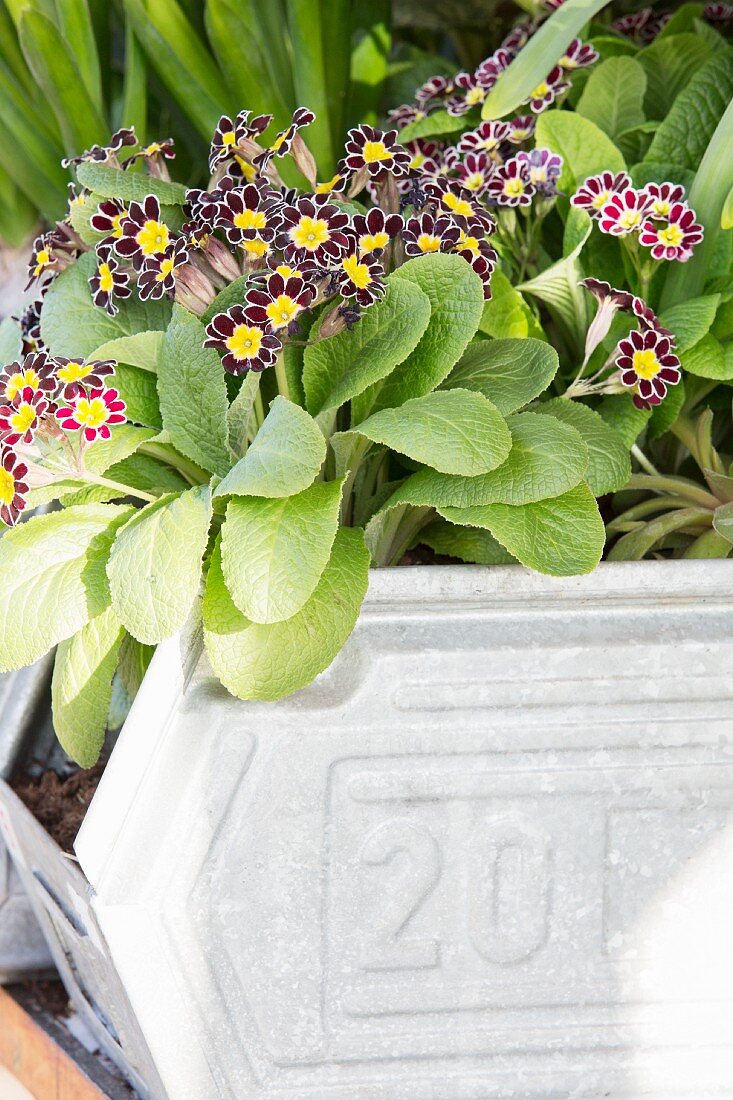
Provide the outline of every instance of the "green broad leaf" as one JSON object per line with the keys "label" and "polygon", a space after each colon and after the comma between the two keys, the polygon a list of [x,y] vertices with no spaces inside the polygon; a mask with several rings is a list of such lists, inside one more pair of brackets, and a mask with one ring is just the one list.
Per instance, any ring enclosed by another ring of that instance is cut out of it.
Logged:
{"label": "green broad leaf", "polygon": [[135,128],[138,139],[142,144],[146,141],[148,96],[147,81],[148,76],[144,53],[131,23],[125,25],[124,50],[124,68],[121,115],[126,124]]}
{"label": "green broad leaf", "polygon": [[55,0],[56,20],[62,36],[79,70],[85,88],[92,101],[99,110],[103,110],[101,71],[94,28],[87,0]]}
{"label": "green broad leaf", "polygon": [[563,157],[563,168],[558,184],[559,190],[570,196],[588,177],[607,169],[613,172],[623,171],[626,166],[621,152],[606,133],[591,120],[575,113],[553,109],[540,115],[537,121],[536,138],[537,145],[549,148]]}
{"label": "green broad leaf", "polygon": [[104,743],[112,691],[112,682],[124,634],[125,633],[111,605],[93,618],[69,639],[60,642],[56,655],[52,684],[52,709],[54,730],[65,752],[82,768],[90,768],[97,762]]}
{"label": "green broad leaf", "polygon": [[720,294],[713,294],[688,300],[671,307],[663,312],[659,319],[662,325],[667,328],[675,335],[677,353],[684,352],[696,344],[706,336],[714,322],[720,302]]}
{"label": "green broad leaf", "polygon": [[317,482],[295,496],[276,499],[236,496],[229,501],[221,535],[222,570],[228,590],[238,609],[255,623],[273,623],[289,619],[300,610],[313,593],[328,563],[337,532],[343,481]]}
{"label": "green broad leaf", "polygon": [[[684,70],[679,93],[669,110],[664,112],[662,121],[649,148],[645,161],[667,164],[670,175],[679,168],[697,171],[708,146],[733,94],[733,51],[726,47],[716,56],[711,57],[696,71],[690,68],[687,57],[682,55],[679,61]],[[695,42],[695,36],[683,36],[689,37]]]}
{"label": "green broad leaf", "polygon": [[652,139],[659,126],[659,121],[648,121],[623,131],[617,135],[615,141],[625,159],[627,164],[634,165],[647,155]]}
{"label": "green broad leaf", "polygon": [[105,568],[109,550],[118,527],[128,519],[134,509],[107,504],[94,504],[35,516],[5,533],[0,540],[0,671],[16,669],[33,663],[59,642],[72,636],[90,620],[105,610],[110,601]]}
{"label": "green broad leaf", "polygon": [[280,623],[260,624],[251,622],[238,610],[227,590],[222,573],[220,548],[216,547],[210,564],[203,606],[204,636],[206,650],[213,669],[227,690],[243,699],[274,700],[290,694],[306,685],[332,662],[353,629],[368,585],[369,557],[362,530],[339,528],[330,559],[311,597],[296,615]]}
{"label": "green broad leaf", "polygon": [[396,409],[388,408],[374,414],[352,430],[357,433],[443,473],[473,476],[493,470],[505,460],[511,450],[511,436],[505,421],[496,406],[481,393],[466,389],[452,388],[431,393],[406,401]]}
{"label": "green broad leaf", "polygon": [[681,380],[677,385],[669,388],[666,396],[660,405],[654,407],[649,423],[649,438],[653,440],[661,436],[670,429],[677,419],[685,402],[686,395],[684,382]]}
{"label": "green broad leaf", "polygon": [[520,293],[512,285],[504,273],[498,267],[493,273],[491,281],[492,298],[484,304],[479,330],[489,336],[496,338],[520,338],[529,336],[540,339],[546,338],[530,307]]}
{"label": "green broad leaf", "polygon": [[671,16],[656,38],[664,38],[695,30],[696,21],[702,17],[704,5],[700,3],[685,3]]}
{"label": "green broad leaf", "polygon": [[489,399],[504,416],[518,410],[543,393],[557,373],[559,363],[556,351],[547,343],[532,338],[515,339],[474,340],[469,345],[461,359],[443,384],[444,389],[458,387],[479,392]]}
{"label": "green broad leaf", "polygon": [[308,413],[297,405],[278,395],[274,400],[267,415],[256,436],[243,458],[235,465],[215,490],[214,497],[219,498],[229,495],[275,498],[289,497],[302,491],[314,482],[326,457],[326,441],[316,422]]}
{"label": "green broad leaf", "polygon": [[131,422],[159,430],[163,425],[155,375],[146,370],[118,363],[114,379],[114,384],[126,406],[126,416]]}
{"label": "green broad leaf", "polygon": [[592,221],[590,217],[584,210],[570,206],[565,224],[563,235],[563,258],[579,250],[585,243],[591,235]]}
{"label": "green broad leaf", "polygon": [[725,381],[733,380],[733,344],[723,344],[709,332],[704,338],[679,356],[684,372],[704,378]]}
{"label": "green broad leaf", "polygon": [[665,119],[674,108],[677,99],[711,55],[712,47],[696,34],[686,33],[660,38],[640,52],[637,56],[647,75],[647,88],[644,100],[644,108],[648,119]]}
{"label": "green broad leaf", "polygon": [[[334,145],[331,121],[336,105],[329,93],[332,69],[340,69],[343,59],[344,45],[331,57],[326,51],[327,20],[340,20],[343,8],[342,0],[329,0],[327,11],[321,3],[314,4],[312,0],[284,0],[284,10],[294,55],[299,61],[292,69],[293,81],[298,104],[308,105],[316,115],[316,120],[308,129],[308,144],[319,166],[322,177],[329,178],[335,170],[337,155]],[[346,93],[347,74],[341,88],[342,96]]]}
{"label": "green broad leaf", "polygon": [[217,313],[226,311],[234,305],[241,305],[247,290],[251,285],[251,276],[245,274],[235,279],[223,288],[210,304],[201,316],[201,322],[206,326]]}
{"label": "green broad leaf", "polygon": [[52,355],[85,358],[108,341],[153,330],[164,330],[170,319],[171,305],[168,299],[142,302],[135,296],[120,303],[118,315],[111,317],[92,302],[88,281],[95,269],[95,257],[93,253],[87,253],[59,275],[52,283],[45,296],[41,316],[41,335],[44,343]]}
{"label": "green broad leaf", "polygon": [[629,57],[619,56],[604,61],[592,71],[576,109],[579,114],[593,123],[615,142],[621,133],[644,123],[645,117],[642,105],[646,89],[647,81],[645,70],[637,60]]}
{"label": "green broad leaf", "polygon": [[105,198],[116,198],[128,203],[132,201],[141,202],[150,194],[156,196],[163,205],[175,206],[180,205],[185,201],[186,189],[183,185],[163,180],[144,174],[134,173],[96,162],[88,161],[78,166],[77,175],[79,183]]}
{"label": "green broad leaf", "polygon": [[466,128],[466,117],[450,115],[447,110],[437,110],[423,118],[410,123],[401,130],[399,136],[400,143],[404,143],[426,138],[445,135],[458,134]]}
{"label": "green broad leaf", "polygon": [[112,466],[106,471],[106,475],[111,479],[129,486],[134,489],[160,494],[181,492],[189,488],[189,483],[172,467],[152,456],[145,453],[136,452]]}
{"label": "green broad leaf", "polygon": [[156,647],[143,645],[125,632],[120,649],[117,669],[117,673],[123,687],[133,700],[141,686]]}
{"label": "green broad leaf", "polygon": [[22,339],[19,324],[9,316],[0,321],[0,366],[16,361],[20,356],[22,348]]}
{"label": "green broad leaf", "polygon": [[156,373],[159,358],[163,343],[164,335],[162,330],[148,332],[141,332],[130,336],[113,339],[103,344],[86,357],[89,360],[98,361],[108,359],[112,359],[125,364]]}
{"label": "green broad leaf", "polygon": [[733,543],[733,503],[726,503],[719,506],[715,511],[713,515],[713,526],[716,532],[724,538],[730,543]]}
{"label": "green broad leaf", "polygon": [[721,304],[717,312],[715,320],[710,329],[713,335],[722,341],[726,341],[733,338],[733,296]]}
{"label": "green broad leaf", "polygon": [[441,514],[450,521],[485,528],[522,564],[541,573],[556,576],[569,576],[591,573],[600,562],[605,542],[605,528],[592,492],[585,484],[581,484],[557,497],[519,506],[496,504],[481,507],[440,509]]}
{"label": "green broad leaf", "polygon": [[224,478],[231,466],[232,456],[229,449],[226,416],[229,407],[223,369],[217,351],[202,346],[206,337],[205,328],[197,318],[175,304],[171,322],[166,332],[158,363],[157,386],[164,428],[169,434],[171,442],[182,454],[207,470]]}
{"label": "green broad leaf", "polygon": [[352,45],[350,63],[350,84],[345,124],[345,129],[363,122],[373,125],[377,125],[381,103],[383,102],[392,42],[391,27],[391,0],[381,0],[378,4],[361,4],[355,6],[352,28]]}
{"label": "green broad leaf", "polygon": [[87,447],[84,452],[84,466],[85,470],[97,475],[103,475],[111,466],[122,461],[136,452],[141,445],[154,437],[154,431],[148,428],[134,426],[130,424],[122,424],[115,428],[108,440],[98,439]]}
{"label": "green broad leaf", "polygon": [[385,298],[370,307],[351,331],[345,330],[332,337],[311,344],[305,349],[303,379],[308,411],[313,415],[338,407],[385,377],[415,349],[428,326],[431,312],[430,301],[425,293],[410,281],[389,276]]}
{"label": "green broad leaf", "polygon": [[603,399],[599,408],[599,413],[605,422],[618,434],[627,450],[632,447],[649,422],[651,414],[649,410],[639,409],[634,405],[630,394],[617,394],[608,396]]}
{"label": "green broad leaf", "polygon": [[260,372],[248,372],[243,379],[240,389],[229,407],[227,414],[227,424],[230,450],[238,459],[243,456],[249,443],[250,435],[254,435],[254,407],[260,388],[261,376]]}
{"label": "green broad leaf", "polygon": [[597,412],[580,403],[562,398],[557,398],[539,405],[536,409],[538,413],[550,415],[575,428],[583,438],[588,449],[588,466],[585,472],[585,481],[596,497],[615,492],[625,486],[631,474],[631,465],[628,450],[618,435]]}
{"label": "green broad leaf", "polygon": [[733,551],[733,547],[728,539],[714,530],[710,530],[698,536],[695,540],[683,553],[683,558],[702,558],[706,559],[717,558],[728,558]]}
{"label": "green broad leaf", "polygon": [[517,110],[529,97],[531,92],[547,75],[565,52],[573,39],[578,36],[587,23],[605,6],[604,0],[565,0],[561,8],[557,9],[539,28],[500,77],[489,93],[483,105],[482,114],[483,119],[499,119]]}
{"label": "green broad leaf", "polygon": [[560,495],[580,482],[588,465],[588,449],[580,434],[575,428],[547,416],[527,412],[514,415],[507,420],[512,436],[512,448],[506,461],[490,473],[471,478],[442,474],[433,470],[423,469],[410,476],[386,503],[384,511],[405,503],[419,507],[463,507],[493,503],[522,504]]}
{"label": "green broad leaf", "polygon": [[196,486],[182,493],[166,495],[138,511],[119,531],[113,545],[107,568],[112,603],[121,622],[133,637],[144,644],[155,644],[172,635],[182,628],[191,611],[200,587],[203,556],[207,545],[211,513],[211,494],[208,486]]}
{"label": "green broad leaf", "polygon": [[721,216],[721,228],[725,230],[733,228],[733,188],[732,186],[725,199]]}
{"label": "green broad leaf", "polygon": [[515,563],[516,559],[487,531],[476,527],[459,526],[442,519],[432,522],[422,529],[416,539],[417,544],[427,545],[437,554],[457,558],[464,562],[485,565],[501,565]]}
{"label": "green broad leaf", "polygon": [[[565,335],[577,355],[581,354],[588,325],[588,296],[580,285],[582,273],[578,258],[586,239],[581,237],[573,250],[560,260],[517,288],[532,295],[543,302]],[[587,236],[592,231],[592,222],[586,228]]]}
{"label": "green broad leaf", "polygon": [[484,308],[483,285],[480,279],[461,256],[436,254],[411,259],[395,272],[393,280],[404,280],[414,285],[428,297],[431,310],[429,323],[418,344],[405,360],[399,363],[383,382],[377,383],[355,399],[352,405],[352,421],[362,421],[369,413],[385,408],[393,408],[408,400],[429,393],[444,380],[463,352],[479,325]]}

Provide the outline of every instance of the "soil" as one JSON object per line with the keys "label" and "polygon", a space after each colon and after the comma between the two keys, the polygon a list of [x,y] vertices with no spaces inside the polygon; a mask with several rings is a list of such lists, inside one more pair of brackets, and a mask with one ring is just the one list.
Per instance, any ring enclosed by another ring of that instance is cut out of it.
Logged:
{"label": "soil", "polygon": [[37,820],[65,852],[71,852],[75,839],[104,770],[104,763],[100,762],[89,770],[78,770],[62,777],[53,770],[44,771],[38,778],[21,773],[15,776],[11,782],[11,787]]}
{"label": "soil", "polygon": [[398,564],[402,566],[425,565],[450,565],[455,564],[459,565],[464,564],[460,559],[446,555],[437,553],[431,548],[422,544],[418,544],[403,555]]}

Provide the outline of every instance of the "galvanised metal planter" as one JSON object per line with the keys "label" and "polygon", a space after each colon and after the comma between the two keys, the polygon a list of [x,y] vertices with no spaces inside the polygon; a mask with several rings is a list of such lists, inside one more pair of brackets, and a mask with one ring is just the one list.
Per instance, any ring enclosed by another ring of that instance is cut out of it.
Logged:
{"label": "galvanised metal planter", "polygon": [[[598,1096],[696,1100],[729,1094],[733,1081],[733,956],[729,949],[733,886],[733,566],[728,561],[604,564],[590,577],[555,581],[514,568],[430,567],[376,571],[356,630],[334,665],[307,689],[277,704],[246,704],[229,697],[212,675],[195,637],[159,647],[75,845],[87,883],[84,916],[128,1002],[160,1080],[147,1080],[154,1100],[461,1100]],[[16,829],[26,867],[33,838]]]}

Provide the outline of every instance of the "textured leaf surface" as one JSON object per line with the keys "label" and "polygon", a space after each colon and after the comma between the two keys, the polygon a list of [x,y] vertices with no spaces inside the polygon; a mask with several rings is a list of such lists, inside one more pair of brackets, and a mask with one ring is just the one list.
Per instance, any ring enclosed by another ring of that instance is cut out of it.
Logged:
{"label": "textured leaf surface", "polygon": [[397,409],[388,408],[374,414],[353,430],[377,443],[382,443],[394,450],[444,473],[474,476],[492,470],[505,460],[511,448],[511,435],[504,419],[496,406],[482,394],[465,389],[450,389],[427,394],[405,402]]}
{"label": "textured leaf surface", "polygon": [[646,426],[651,416],[650,410],[637,409],[634,405],[630,394],[607,395],[603,400],[599,408],[599,413],[607,424],[618,434],[626,448],[630,449]]}
{"label": "textured leaf surface", "polygon": [[154,433],[151,429],[125,424],[116,427],[108,440],[99,439],[87,447],[84,453],[84,465],[86,470],[99,475],[103,474],[113,465],[132,455],[143,443],[153,438]]}
{"label": "textured leaf surface", "polygon": [[578,575],[592,572],[600,562],[605,540],[605,528],[592,492],[586,485],[582,484],[557,497],[515,507],[499,504],[482,507],[441,509],[441,514],[453,522],[485,527],[521,563],[541,573],[558,576]]}
{"label": "textured leaf surface", "polygon": [[729,543],[733,543],[733,503],[726,503],[719,506],[715,511],[713,517],[713,525],[718,534],[725,538]]}
{"label": "textured leaf surface", "polygon": [[646,72],[648,81],[644,101],[646,116],[651,119],[666,119],[676,100],[711,55],[711,47],[698,35],[690,33],[662,37],[640,52],[638,59]]}
{"label": "textured leaf surface", "polygon": [[231,404],[227,413],[227,424],[230,449],[237,458],[242,457],[246,449],[248,434],[253,428],[253,412],[256,399],[260,389],[261,375],[256,372],[249,372],[245,377],[237,394]]}
{"label": "textured leaf surface", "polygon": [[224,477],[231,465],[232,457],[228,444],[226,416],[229,408],[223,369],[217,352],[213,349],[204,348],[205,328],[196,317],[176,305],[171,322],[166,332],[158,369],[158,391],[164,428],[169,433],[171,440],[181,453],[209,471]]}
{"label": "textured leaf surface", "polygon": [[680,356],[683,369],[689,373],[708,379],[727,381],[733,379],[733,344],[728,343],[724,345],[709,332],[704,338]]}
{"label": "textured leaf surface", "polygon": [[385,297],[370,308],[350,332],[345,330],[332,337],[308,346],[305,351],[303,379],[308,409],[313,415],[338,406],[362,392],[369,386],[385,377],[413,351],[427,327],[430,317],[430,300],[415,284],[403,279],[389,278]]}
{"label": "textured leaf surface", "polygon": [[[692,76],[688,56],[679,57],[679,62],[683,69],[680,92],[668,113],[658,116],[664,118],[653,139],[645,161],[666,163],[672,170],[677,167],[696,171],[718,123],[733,96],[733,51],[727,47],[711,58]],[[689,36],[694,41],[696,36]]]}
{"label": "textured leaf surface", "polygon": [[636,59],[620,56],[607,59],[591,72],[576,109],[580,115],[588,119],[615,141],[620,133],[642,124],[645,118],[642,105],[647,83],[647,78],[644,69]]}
{"label": "textured leaf surface", "polygon": [[664,311],[659,318],[662,325],[670,330],[675,336],[677,353],[683,352],[695,345],[708,333],[715,319],[720,300],[720,294],[712,294],[685,301]]}
{"label": "textured leaf surface", "polygon": [[16,360],[20,354],[22,347],[22,342],[20,329],[16,321],[10,317],[6,317],[0,323],[0,365],[4,365]]}
{"label": "textured leaf surface", "polygon": [[83,768],[90,768],[96,763],[104,743],[112,689],[112,681],[124,631],[111,605],[88,622],[71,638],[60,643],[57,651],[52,682],[52,705],[54,730],[63,748],[72,759]]}
{"label": "textured leaf surface", "polygon": [[275,399],[255,438],[244,457],[236,464],[216,489],[214,496],[221,497],[229,494],[258,496],[274,498],[287,497],[300,492],[312,483],[319,471],[326,455],[326,442],[317,424],[306,411],[279,395]]}
{"label": "textured leaf surface", "polygon": [[137,424],[160,430],[163,425],[157,388],[156,377],[153,372],[118,362],[114,380],[114,384],[126,406],[127,419]]}
{"label": "textured leaf surface", "polygon": [[516,339],[475,340],[470,345],[443,385],[450,388],[460,387],[482,393],[505,415],[516,411],[540,395],[554,378],[559,366],[557,353],[549,344],[532,338]]}
{"label": "textured leaf surface", "polygon": [[551,415],[575,428],[583,438],[588,449],[588,466],[584,476],[589,487],[596,496],[618,491],[626,484],[631,474],[631,465],[628,451],[617,432],[607,425],[598,413],[579,403],[558,397],[537,407],[537,413]]}
{"label": "textured leaf surface", "polygon": [[625,165],[622,155],[610,138],[596,125],[588,119],[570,111],[550,110],[539,116],[537,123],[537,145],[549,148],[563,156],[563,169],[558,185],[559,189],[569,195],[588,177],[606,169],[616,172],[623,170]]}
{"label": "textured leaf surface", "polygon": [[116,530],[133,513],[131,508],[106,504],[92,504],[32,517],[21,525],[5,533],[0,541],[0,672],[33,663],[57,643],[72,636],[90,620],[105,610],[110,601],[105,565]]}
{"label": "textured leaf surface", "polygon": [[238,497],[229,501],[221,535],[222,568],[228,590],[240,611],[255,623],[272,623],[290,618],[298,612],[312,594],[328,562],[338,527],[342,482],[335,481],[327,483],[318,482],[294,496],[277,499]]}
{"label": "textured leaf surface", "polygon": [[137,512],[117,534],[107,567],[112,603],[121,622],[138,641],[152,645],[173,634],[183,626],[190,612],[199,589],[203,555],[207,545],[211,511],[209,486],[197,486],[183,493],[166,495]]}
{"label": "textured leaf surface", "polygon": [[162,205],[178,205],[185,201],[186,189],[183,185],[149,176],[122,170],[103,164],[90,161],[78,165],[77,178],[81,184],[99,195],[110,198],[118,198],[126,202],[134,201],[142,203],[148,194],[156,196]]}
{"label": "textured leaf surface", "polygon": [[530,307],[519,291],[514,288],[505,274],[498,267],[494,272],[491,279],[492,298],[484,304],[482,316],[479,326],[480,331],[491,337],[500,338],[521,338],[526,336],[543,338],[544,334]]}
{"label": "textured leaf surface", "polygon": [[233,694],[245,699],[275,700],[305,686],[331,663],[353,629],[368,585],[369,557],[361,530],[341,528],[337,534],[330,559],[312,596],[297,614],[284,622],[266,625],[250,622],[236,607],[224,583],[219,548],[214,552],[209,570],[203,608],[205,646],[213,668],[226,688]]}
{"label": "textured leaf surface", "polygon": [[113,359],[119,362],[154,372],[156,371],[165,333],[161,330],[150,332],[141,332],[130,336],[117,338],[109,341],[94,350],[87,358],[95,360]]}
{"label": "textured leaf surface", "polygon": [[487,531],[478,527],[458,526],[443,519],[439,519],[429,524],[420,531],[417,542],[429,546],[438,554],[454,557],[468,563],[487,565],[511,564],[517,560]]}

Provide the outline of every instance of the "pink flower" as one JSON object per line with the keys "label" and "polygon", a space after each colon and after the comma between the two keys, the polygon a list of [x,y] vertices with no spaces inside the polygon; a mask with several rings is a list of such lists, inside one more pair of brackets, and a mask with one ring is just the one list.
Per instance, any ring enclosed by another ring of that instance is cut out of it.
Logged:
{"label": "pink flower", "polygon": [[617,345],[615,361],[620,373],[621,384],[635,391],[634,403],[639,407],[646,408],[660,403],[665,396],[669,385],[676,385],[681,379],[680,362],[673,352],[671,339],[652,329],[641,331],[634,330]]}
{"label": "pink flower", "polygon": [[56,418],[65,431],[81,431],[86,442],[90,443],[99,438],[106,440],[111,436],[110,427],[126,422],[125,403],[119,397],[118,391],[112,388],[106,389],[99,387],[78,395],[69,407],[59,409],[56,413]]}
{"label": "pink flower", "polygon": [[571,198],[571,204],[584,210],[594,217],[598,217],[601,210],[613,195],[626,189],[631,186],[631,179],[627,172],[613,173],[609,171],[604,171],[592,177],[588,177]]}
{"label": "pink flower", "polygon": [[653,182],[646,185],[645,190],[653,201],[650,211],[650,217],[656,219],[668,219],[673,203],[685,202],[685,189],[682,185],[668,182],[658,183]]}
{"label": "pink flower", "polygon": [[668,221],[662,225],[650,219],[643,223],[639,239],[641,244],[651,249],[652,258],[659,260],[677,260],[684,263],[691,257],[694,246],[702,241],[704,233],[703,227],[695,222],[695,213],[686,203],[676,202],[671,205]]}
{"label": "pink flower", "polygon": [[640,229],[650,208],[652,200],[644,190],[637,190],[629,186],[623,191],[613,194],[601,209],[599,223],[601,230],[606,233],[616,236],[625,236]]}
{"label": "pink flower", "polygon": [[501,206],[517,207],[531,205],[532,198],[535,193],[535,188],[530,179],[530,174],[527,165],[521,162],[518,157],[508,159],[501,167],[497,168],[488,183],[487,190],[488,197]]}
{"label": "pink flower", "polygon": [[35,390],[26,385],[9,403],[0,405],[0,439],[10,447],[18,443],[31,444],[42,419],[49,409],[49,402],[41,390]]}
{"label": "pink flower", "polygon": [[27,497],[30,488],[24,479],[28,473],[28,468],[13,451],[6,447],[0,447],[0,521],[8,526],[14,526],[27,503]]}

